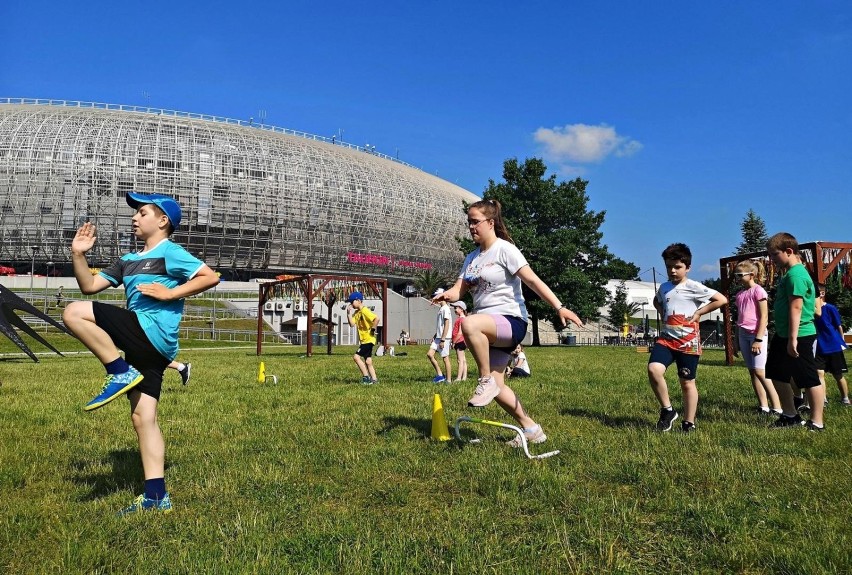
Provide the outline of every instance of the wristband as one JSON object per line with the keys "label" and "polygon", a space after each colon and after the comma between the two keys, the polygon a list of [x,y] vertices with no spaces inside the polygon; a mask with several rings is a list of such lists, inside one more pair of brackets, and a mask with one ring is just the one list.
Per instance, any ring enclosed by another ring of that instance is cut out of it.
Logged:
{"label": "wristband", "polygon": [[763,342],[763,339],[757,338],[756,339],[755,337],[754,342],[761,343]]}

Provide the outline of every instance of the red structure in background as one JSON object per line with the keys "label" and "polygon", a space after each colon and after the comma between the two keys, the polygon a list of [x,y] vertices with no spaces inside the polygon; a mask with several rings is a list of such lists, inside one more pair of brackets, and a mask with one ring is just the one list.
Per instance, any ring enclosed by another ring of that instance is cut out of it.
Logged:
{"label": "red structure in background", "polygon": [[[799,250],[804,264],[808,270],[815,284],[825,284],[827,280],[837,269],[842,262],[846,267],[847,272],[852,278],[852,258],[850,254],[852,250],[852,243],[811,242],[799,245]],[[773,285],[778,274],[766,251],[762,251],[721,258],[719,262],[722,293],[728,297],[736,265],[739,261],[748,260],[761,260],[767,272],[767,285]],[[732,325],[730,305],[726,305],[723,309],[724,316],[726,359],[727,365],[733,365]]]}
{"label": "red structure in background", "polygon": [[266,302],[274,297],[303,298],[308,302],[307,317],[307,346],[306,355],[311,358],[313,349],[313,301],[318,300],[323,301],[327,308],[327,354],[331,355],[332,345],[332,308],[337,301],[345,302],[349,294],[354,291],[361,291],[366,298],[372,296],[382,301],[382,312],[381,339],[382,343],[387,342],[387,280],[378,278],[351,276],[309,274],[305,275],[279,276],[279,280],[260,284],[258,302],[257,356],[262,354],[263,309]]}

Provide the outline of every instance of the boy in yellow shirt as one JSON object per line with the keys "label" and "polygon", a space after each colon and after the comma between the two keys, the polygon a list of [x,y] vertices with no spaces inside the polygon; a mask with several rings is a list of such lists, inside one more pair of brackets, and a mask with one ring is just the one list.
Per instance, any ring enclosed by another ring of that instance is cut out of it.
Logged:
{"label": "boy in yellow shirt", "polygon": [[349,324],[357,328],[360,346],[353,357],[362,374],[362,384],[371,385],[378,382],[372,359],[373,348],[376,343],[375,330],[379,322],[378,316],[363,304],[364,295],[360,292],[356,291],[351,293],[347,299],[348,305],[346,310]]}

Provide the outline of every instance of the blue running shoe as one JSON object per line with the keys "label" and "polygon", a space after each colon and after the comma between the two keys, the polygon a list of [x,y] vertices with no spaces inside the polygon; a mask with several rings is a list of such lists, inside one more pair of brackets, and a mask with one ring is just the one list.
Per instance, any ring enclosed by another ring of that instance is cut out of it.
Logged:
{"label": "blue running shoe", "polygon": [[443,375],[438,375],[433,378],[433,383],[443,383],[447,381],[445,376]]}
{"label": "blue running shoe", "polygon": [[143,494],[136,497],[131,505],[118,513],[119,516],[125,516],[142,511],[159,511],[164,513],[168,513],[172,511],[172,506],[169,495],[167,492],[161,500],[153,499],[149,499]]}
{"label": "blue running shoe", "polygon": [[100,394],[87,403],[83,410],[89,411],[99,408],[127,392],[140,383],[143,379],[143,375],[137,370],[132,365],[127,372],[115,375],[113,374],[107,376]]}

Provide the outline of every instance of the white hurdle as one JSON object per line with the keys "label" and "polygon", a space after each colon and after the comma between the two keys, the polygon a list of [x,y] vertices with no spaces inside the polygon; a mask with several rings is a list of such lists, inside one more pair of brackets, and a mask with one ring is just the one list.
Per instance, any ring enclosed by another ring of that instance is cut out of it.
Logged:
{"label": "white hurdle", "polygon": [[[454,427],[455,436],[460,441],[464,441],[461,436],[460,431],[460,423],[465,422],[487,425],[509,429],[515,432],[519,438],[525,454],[530,459],[543,459],[558,455],[560,451],[556,450],[537,455],[533,455],[529,452],[528,443],[522,429],[516,426],[496,421],[466,416],[460,416],[456,421]],[[473,438],[469,443],[478,443],[482,441],[477,438]]]}

